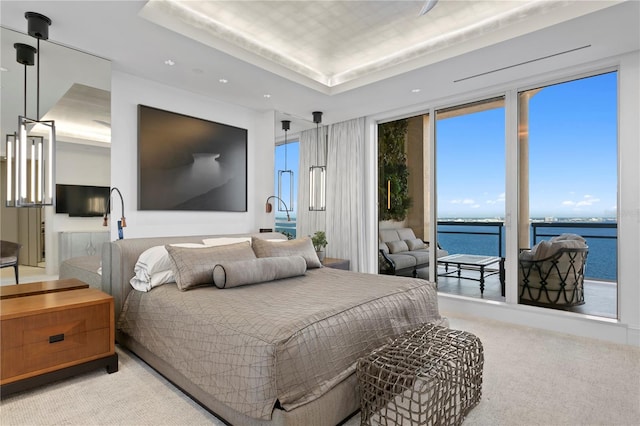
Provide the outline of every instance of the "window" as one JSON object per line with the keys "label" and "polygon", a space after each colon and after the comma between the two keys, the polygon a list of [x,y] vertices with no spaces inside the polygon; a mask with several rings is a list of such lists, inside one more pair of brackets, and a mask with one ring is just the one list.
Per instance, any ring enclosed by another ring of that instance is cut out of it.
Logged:
{"label": "window", "polygon": [[[459,260],[489,262],[489,256],[495,259],[480,270],[478,266],[449,264],[439,267],[438,287],[440,291],[469,296],[505,300],[500,283],[502,262],[498,258],[504,257],[503,224],[505,213],[505,97],[499,97],[436,111],[436,157],[438,208],[438,240],[441,246],[451,254],[462,254],[482,257],[460,257]],[[458,276],[470,281],[459,282]],[[462,268],[462,274],[458,275],[458,268]]]}
{"label": "window", "polygon": [[[277,145],[275,149],[275,172],[274,193],[284,201],[284,204],[278,200],[274,200],[275,219],[275,231],[284,233],[291,238],[296,238],[296,220],[298,189],[299,165],[299,142],[296,141],[285,144]],[[287,212],[285,209],[285,203],[291,220],[287,221]]]}
{"label": "window", "polygon": [[[519,239],[521,249],[532,247],[537,243],[565,233],[577,234],[585,238],[588,250],[582,263],[582,257],[574,259],[576,271],[567,270],[568,276],[559,280],[567,290],[559,291],[549,285],[544,291],[519,285],[519,303],[536,304],[546,303],[548,307],[592,314],[613,318],[617,318],[617,155],[617,71],[524,91],[518,93],[519,123],[519,152],[521,175],[519,186],[520,222]],[[519,262],[519,281],[530,271]],[[535,274],[527,279],[528,283],[540,278]],[[573,289],[584,281],[573,294]]]}

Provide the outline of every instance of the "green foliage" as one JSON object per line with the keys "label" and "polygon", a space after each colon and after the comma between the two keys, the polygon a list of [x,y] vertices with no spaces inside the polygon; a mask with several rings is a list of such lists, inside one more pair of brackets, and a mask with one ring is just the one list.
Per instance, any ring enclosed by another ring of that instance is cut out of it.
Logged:
{"label": "green foliage", "polygon": [[326,235],[324,231],[316,231],[312,237],[311,236],[312,243],[316,251],[321,251],[328,243],[326,239]]}
{"label": "green foliage", "polygon": [[[379,185],[378,189],[379,211],[379,220],[391,220],[400,221],[404,220],[411,205],[411,200],[408,194],[408,178],[409,174],[405,149],[405,144],[408,128],[408,120],[400,120],[379,125]],[[390,190],[390,208],[387,208],[388,185]]]}

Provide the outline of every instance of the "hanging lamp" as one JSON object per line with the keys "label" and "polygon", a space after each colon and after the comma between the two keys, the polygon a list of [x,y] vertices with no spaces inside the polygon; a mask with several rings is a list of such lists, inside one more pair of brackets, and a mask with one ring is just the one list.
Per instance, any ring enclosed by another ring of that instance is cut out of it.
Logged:
{"label": "hanging lamp", "polygon": [[[37,40],[37,48],[26,44],[18,43],[14,44],[17,62],[24,65],[24,109],[23,114],[18,116],[18,132],[6,136],[7,168],[7,185],[6,206],[11,207],[37,207],[55,205],[55,122],[51,120],[40,120],[40,40],[48,40],[48,32],[51,21],[48,17],[34,12],[26,12],[25,17],[28,22],[28,34]],[[35,65],[36,63],[36,118],[27,118],[27,67]],[[37,61],[34,61],[34,55],[37,55]]]}
{"label": "hanging lamp", "polygon": [[[294,179],[294,174],[292,170],[288,169],[287,164],[287,133],[290,129],[290,125],[291,121],[287,120],[282,120],[282,129],[285,133],[284,148],[284,170],[278,170],[278,191],[277,196],[282,200],[288,199],[288,203],[278,203],[278,211],[282,212],[283,211],[288,213],[287,205],[293,207]],[[289,191],[288,198],[286,198],[283,189],[288,187]],[[280,206],[284,204],[284,209]]]}
{"label": "hanging lamp", "polygon": [[[309,170],[310,193],[309,210],[312,211],[324,211],[326,208],[326,165],[312,165]],[[321,145],[319,127],[322,120],[322,112],[317,111],[313,113],[313,122],[316,123],[316,162],[320,164],[320,151]]]}

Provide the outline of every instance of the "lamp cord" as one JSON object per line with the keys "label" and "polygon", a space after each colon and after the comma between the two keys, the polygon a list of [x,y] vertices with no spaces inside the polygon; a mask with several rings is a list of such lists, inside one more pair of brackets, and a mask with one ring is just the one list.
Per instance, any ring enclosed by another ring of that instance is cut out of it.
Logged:
{"label": "lamp cord", "polygon": [[36,64],[37,79],[36,84],[37,82],[36,91],[36,120],[40,120],[39,110],[40,102],[40,92],[39,88],[40,80],[40,38],[37,38],[37,66]]}

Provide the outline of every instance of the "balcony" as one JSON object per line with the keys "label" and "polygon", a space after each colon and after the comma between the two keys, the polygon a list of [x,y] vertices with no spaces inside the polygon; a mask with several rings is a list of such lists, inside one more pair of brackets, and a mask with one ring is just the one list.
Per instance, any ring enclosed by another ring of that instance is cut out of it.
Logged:
{"label": "balcony", "polygon": [[[585,304],[564,310],[609,318],[617,318],[617,223],[609,221],[588,222],[567,221],[563,222],[532,222],[530,239],[533,245],[541,240],[565,233],[573,233],[581,235],[586,239],[589,247],[584,285]],[[503,221],[438,221],[438,241],[442,247],[452,253],[474,254],[504,257],[505,235]],[[498,274],[486,277],[484,294],[481,296],[478,282],[458,278],[454,276],[438,277],[438,288],[440,292],[501,301],[505,300],[501,293],[501,287]],[[464,270],[461,274],[477,278],[478,272]],[[427,271],[421,271],[421,276]]]}

